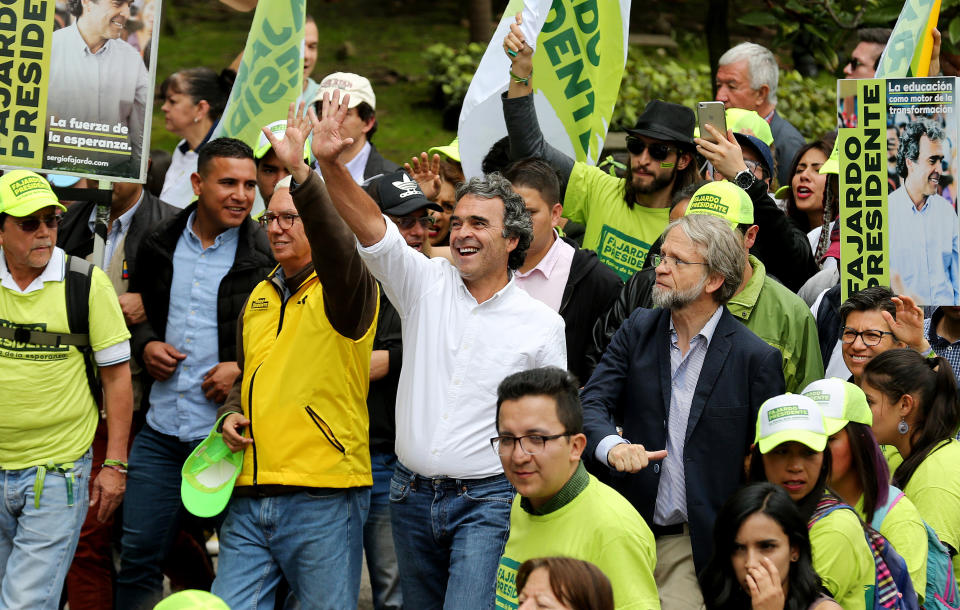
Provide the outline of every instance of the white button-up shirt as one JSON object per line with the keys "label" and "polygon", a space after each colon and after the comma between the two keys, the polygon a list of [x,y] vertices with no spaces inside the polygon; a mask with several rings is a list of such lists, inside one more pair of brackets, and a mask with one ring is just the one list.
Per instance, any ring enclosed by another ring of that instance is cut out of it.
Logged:
{"label": "white button-up shirt", "polygon": [[373,275],[378,279],[402,319],[403,359],[396,400],[396,451],[399,461],[415,472],[426,477],[482,478],[503,472],[500,461],[491,448],[489,439],[495,436],[496,388],[508,374],[549,365],[566,368],[564,322],[558,314],[517,287],[512,280],[491,298],[480,304],[468,291],[457,269],[443,258],[428,259],[407,246],[393,222],[386,222],[387,230],[383,240],[369,247],[358,246],[360,254]]}

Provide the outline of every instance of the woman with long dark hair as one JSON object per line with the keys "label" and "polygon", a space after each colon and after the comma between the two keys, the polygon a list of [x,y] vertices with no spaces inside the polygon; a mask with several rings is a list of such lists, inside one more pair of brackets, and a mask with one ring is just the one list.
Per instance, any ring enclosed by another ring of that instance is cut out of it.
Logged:
{"label": "woman with long dark hair", "polygon": [[835,510],[817,519],[815,513],[820,502],[841,501],[826,487],[832,461],[819,405],[811,399],[802,395],[786,394],[768,399],[761,407],[758,417],[756,442],[751,456],[749,478],[751,482],[766,481],[782,486],[794,502],[808,527],[814,568],[821,578],[824,586],[845,610],[863,609],[872,604],[876,575],[876,568],[872,552],[866,540],[860,520],[853,510]]}
{"label": "woman with long dark hair", "polygon": [[896,447],[899,455],[891,457],[891,468],[895,465],[892,483],[903,491],[948,549],[952,557],[955,575],[960,574],[960,559],[957,554],[960,544],[960,443],[955,438],[960,421],[960,403],[958,399],[956,379],[948,361],[941,357],[925,358],[913,350],[893,349],[878,355],[867,364],[860,385],[865,393],[874,417],[872,429],[879,443]]}
{"label": "woman with long dark hair", "polygon": [[925,526],[915,506],[899,489],[889,484],[889,471],[887,463],[871,429],[873,417],[864,392],[855,385],[837,378],[814,381],[801,392],[820,405],[824,415],[824,424],[832,459],[832,466],[828,481],[829,486],[844,502],[853,507],[863,521],[869,523],[885,537],[905,560],[915,590],[922,602],[926,581],[927,559],[928,550]]}
{"label": "woman with long dark hair", "polygon": [[745,608],[783,610],[833,610],[841,607],[823,591],[820,578],[813,567],[807,524],[794,501],[782,487],[769,483],[755,483],[738,490],[721,508],[714,526],[714,552],[701,577],[704,597],[708,610],[740,610]]}

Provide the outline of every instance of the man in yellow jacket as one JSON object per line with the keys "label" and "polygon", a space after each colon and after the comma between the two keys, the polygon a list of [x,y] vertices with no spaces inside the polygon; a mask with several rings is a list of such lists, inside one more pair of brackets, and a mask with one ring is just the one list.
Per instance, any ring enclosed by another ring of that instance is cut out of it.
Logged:
{"label": "man in yellow jacket", "polygon": [[359,258],[352,234],[333,207],[322,180],[311,171],[302,184],[291,186],[290,176],[279,183],[260,222],[265,229],[278,267],[250,293],[238,329],[238,364],[243,370],[221,411],[224,440],[233,451],[244,451],[243,463],[221,532],[218,574],[212,590],[232,607],[272,607],[281,574],[304,607],[340,609],[357,606],[362,554],[362,531],[372,484],[366,399],[378,303],[378,286]]}

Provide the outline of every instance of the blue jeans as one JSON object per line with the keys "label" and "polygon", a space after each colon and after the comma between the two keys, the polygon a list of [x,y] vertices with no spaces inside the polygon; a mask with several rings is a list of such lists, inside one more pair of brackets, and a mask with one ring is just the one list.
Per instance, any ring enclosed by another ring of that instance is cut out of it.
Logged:
{"label": "blue jeans", "polygon": [[494,608],[497,567],[509,534],[510,510],[515,491],[503,475],[479,479],[426,478],[415,474],[398,462],[391,484],[390,495],[393,532],[400,569],[404,606],[421,610],[440,608],[448,610]]}
{"label": "blue jeans", "polygon": [[217,575],[211,590],[232,608],[270,610],[274,609],[276,588],[283,573],[302,608],[340,610],[357,607],[362,565],[362,525],[369,507],[370,488],[320,489],[266,497],[232,497],[221,532]]}
{"label": "blue jeans", "polygon": [[163,578],[162,565],[176,539],[181,520],[186,513],[180,497],[181,471],[184,462],[191,452],[203,439],[187,442],[180,441],[177,437],[163,434],[146,424],[136,436],[131,449],[126,491],[123,506],[123,530],[121,546],[121,567],[116,580],[116,607],[126,610],[152,609],[161,599]]}
{"label": "blue jeans", "polygon": [[39,508],[35,508],[34,486],[38,469],[34,467],[18,470],[0,470],[0,490],[3,494],[0,509],[0,609],[25,608],[44,610],[56,610],[59,606],[63,583],[72,561],[89,503],[88,479],[91,475],[91,451],[73,463],[73,506],[68,506],[67,479],[66,474],[47,471],[43,485]]}
{"label": "blue jeans", "polygon": [[397,460],[393,453],[371,451],[371,457],[373,480],[369,513],[363,529],[363,542],[371,585],[375,610],[399,610],[403,607],[397,560],[392,533],[390,514],[390,483]]}

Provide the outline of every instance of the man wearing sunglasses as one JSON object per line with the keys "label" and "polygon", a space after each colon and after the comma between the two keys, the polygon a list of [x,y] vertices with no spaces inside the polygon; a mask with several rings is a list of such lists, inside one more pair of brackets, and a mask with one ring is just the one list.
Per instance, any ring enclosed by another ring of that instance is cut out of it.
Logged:
{"label": "man wearing sunglasses", "polygon": [[[106,521],[123,499],[126,482],[127,442],[130,429],[132,400],[129,334],[114,290],[104,272],[94,267],[89,277],[88,333],[72,334],[65,289],[75,263],[55,246],[62,207],[45,179],[32,172],[15,169],[0,178],[0,360],[0,469],[3,473],[0,491],[6,500],[0,510],[0,596],[5,606],[21,608],[56,608],[89,506],[100,522]],[[98,422],[100,401],[105,409],[107,426],[106,466],[92,471],[91,447]],[[84,349],[90,349],[100,374],[103,395],[96,397],[87,376]]]}
{"label": "man wearing sunglasses", "polygon": [[843,69],[846,78],[855,79],[868,79],[874,77],[880,58],[892,32],[889,28],[864,28],[857,31],[858,41]]}
{"label": "man wearing sunglasses", "polygon": [[577,379],[567,371],[554,367],[544,367],[512,374],[499,383],[497,400],[497,436],[491,439],[491,446],[500,459],[505,474],[517,491],[512,503],[509,535],[497,573],[497,608],[517,608],[516,571],[526,559],[545,556],[567,556],[595,563],[611,581],[618,607],[660,608],[653,572],[656,559],[655,541],[651,530],[628,500],[587,472],[581,460],[586,444]]}
{"label": "man wearing sunglasses", "polygon": [[341,608],[356,607],[362,550],[362,525],[370,501],[371,467],[368,446],[367,385],[377,308],[376,284],[353,246],[353,235],[329,204],[312,206],[301,215],[294,199],[330,198],[319,179],[291,194],[291,176],[278,183],[261,221],[279,266],[254,288],[244,306],[238,329],[238,366],[242,369],[224,405],[218,411],[226,444],[234,451],[243,451],[243,462],[221,531],[218,573],[211,590],[231,607],[273,607],[280,575],[288,581],[295,596],[317,607]]}
{"label": "man wearing sunglasses", "polygon": [[586,227],[582,247],[597,251],[598,258],[626,280],[642,267],[651,245],[657,240],[668,221],[670,199],[675,192],[698,179],[698,171],[693,159],[694,112],[686,107],[657,100],[649,102],[629,135],[627,142],[630,158],[625,178],[614,177],[597,168],[570,158],[546,142],[538,125],[531,82],[533,49],[525,43],[523,33],[516,24],[511,24],[511,29],[503,43],[511,62],[511,72],[522,78],[512,78],[507,92],[502,99],[504,116],[510,141],[510,157],[514,161],[535,157],[544,159],[560,174],[563,216]]}
{"label": "man wearing sunglasses", "polygon": [[[960,304],[960,237],[956,212],[950,202],[939,194],[940,178],[948,162],[945,130],[931,119],[915,119],[902,129],[896,164],[898,173],[902,179],[902,186],[888,195],[889,244],[891,283],[901,292],[914,296],[922,305],[949,305]],[[897,284],[898,275],[903,287]]]}

